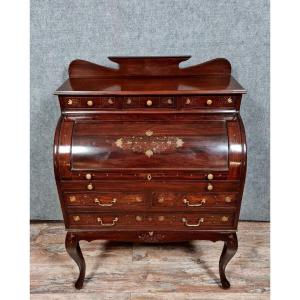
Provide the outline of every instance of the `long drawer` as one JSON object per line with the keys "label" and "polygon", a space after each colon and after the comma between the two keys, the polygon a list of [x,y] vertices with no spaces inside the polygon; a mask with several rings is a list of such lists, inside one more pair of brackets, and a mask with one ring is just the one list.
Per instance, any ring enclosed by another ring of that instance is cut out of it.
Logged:
{"label": "long drawer", "polygon": [[94,228],[106,230],[111,229],[130,229],[139,230],[139,229],[164,230],[173,229],[184,230],[219,229],[231,229],[234,225],[234,221],[235,213],[224,211],[225,212],[213,213],[179,213],[173,214],[163,213],[135,213],[128,214],[108,213],[79,213],[69,214],[68,217],[69,228],[77,229],[84,228]]}
{"label": "long drawer", "polygon": [[239,189],[241,184],[240,181],[221,181],[221,180],[212,182],[204,181],[159,181],[154,181],[154,180],[142,182],[128,181],[92,181],[82,181],[84,180],[77,181],[61,181],[60,185],[63,191],[67,191],[96,192],[100,192],[115,190],[119,190],[136,191],[137,187],[139,190],[148,191],[154,190],[157,191],[164,191],[168,190],[176,192],[177,191],[196,192],[200,193],[207,192],[205,193],[222,192],[235,192]]}

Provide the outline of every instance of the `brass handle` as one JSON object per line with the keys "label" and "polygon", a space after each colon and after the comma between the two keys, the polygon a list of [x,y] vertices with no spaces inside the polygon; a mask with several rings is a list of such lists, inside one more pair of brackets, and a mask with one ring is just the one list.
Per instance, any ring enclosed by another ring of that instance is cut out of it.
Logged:
{"label": "brass handle", "polygon": [[210,173],[210,174],[207,175],[207,179],[212,180],[214,177],[214,175]]}
{"label": "brass handle", "polygon": [[114,199],[110,202],[112,203],[101,203],[101,199],[100,201],[97,197],[96,199],[95,197],[94,202],[100,206],[102,206],[106,207],[111,206],[117,202],[117,199],[116,198],[112,198]]}
{"label": "brass handle", "polygon": [[147,179],[149,182],[152,178],[152,175],[150,174],[147,175]]}
{"label": "brass handle", "polygon": [[89,106],[93,106],[93,102],[94,101],[90,100],[88,101],[87,102],[88,107]]}
{"label": "brass handle", "polygon": [[204,218],[199,218],[198,223],[194,224],[189,224],[186,218],[182,218],[182,222],[183,222],[185,226],[190,227],[199,227],[201,223],[205,222],[204,221]]}
{"label": "brass handle", "polygon": [[68,105],[72,105],[73,103],[73,102],[70,98],[67,103]]}
{"label": "brass handle", "polygon": [[79,221],[80,219],[80,217],[78,216],[73,216],[73,220],[75,221]]}
{"label": "brass handle", "polygon": [[226,216],[224,216],[221,218],[222,222],[228,222],[229,218]]}
{"label": "brass handle", "polygon": [[108,102],[109,104],[113,104],[113,100],[110,98],[109,97]]}
{"label": "brass handle", "polygon": [[132,101],[129,97],[127,100],[127,104],[131,104],[132,102]]}
{"label": "brass handle", "polygon": [[88,191],[89,190],[92,190],[94,187],[92,183],[89,183],[87,186]]}
{"label": "brass handle", "polygon": [[210,99],[209,99],[206,101],[207,105],[210,105],[214,102]]}
{"label": "brass handle", "polygon": [[185,103],[189,105],[191,102],[192,101],[188,98],[187,98]]}
{"label": "brass handle", "polygon": [[230,196],[226,196],[225,198],[225,202],[230,203],[232,200]]}
{"label": "brass handle", "polygon": [[88,180],[90,180],[92,177],[93,176],[89,173],[85,175],[85,178]]}
{"label": "brass handle", "polygon": [[232,103],[233,102],[232,98],[228,98],[227,101],[228,103]]}
{"label": "brass handle", "polygon": [[186,197],[184,200],[183,198],[183,204],[184,202],[187,206],[194,207],[198,207],[204,205],[206,203],[206,199],[204,198],[203,198],[200,203],[194,204],[190,204],[189,201],[188,199],[187,201]]}
{"label": "brass handle", "polygon": [[152,106],[153,102],[152,104],[152,100],[147,100],[146,104],[148,105],[146,106]]}
{"label": "brass handle", "polygon": [[103,223],[102,219],[99,217],[97,218],[97,222],[98,222],[102,225],[100,226],[105,226],[110,227],[115,225],[118,220],[118,217],[114,218],[112,222],[113,223]]}
{"label": "brass handle", "polygon": [[172,104],[172,100],[170,99],[168,99],[167,102],[168,104]]}
{"label": "brass handle", "polygon": [[211,191],[212,189],[213,191],[213,185],[212,184],[208,184],[207,186],[207,190]]}

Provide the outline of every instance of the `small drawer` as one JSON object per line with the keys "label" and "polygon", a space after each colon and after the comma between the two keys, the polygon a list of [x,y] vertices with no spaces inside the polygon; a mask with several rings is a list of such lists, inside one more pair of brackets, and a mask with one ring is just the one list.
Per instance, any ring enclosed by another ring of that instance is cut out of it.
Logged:
{"label": "small drawer", "polygon": [[176,106],[176,102],[174,98],[175,97],[160,97],[160,105],[158,106],[168,108],[174,108]]}
{"label": "small drawer", "polygon": [[236,99],[234,95],[222,95],[218,96],[214,95],[208,95],[206,96],[185,96],[181,98],[182,103],[182,107],[187,109],[192,108],[190,109],[205,108],[218,108],[222,107],[227,108],[234,108],[236,105]]}
{"label": "small drawer", "polygon": [[94,207],[106,209],[124,208],[135,207],[141,207],[145,206],[145,195],[141,193],[133,193],[135,192],[128,193],[109,192],[105,193],[96,193],[92,194],[78,193],[64,193],[64,199],[68,206],[73,207],[79,206]]}
{"label": "small drawer", "polygon": [[137,108],[141,107],[140,106],[140,101],[139,97],[133,97],[129,96],[131,97],[124,97],[123,102],[121,103],[123,103],[122,107],[126,109]]}
{"label": "small drawer", "polygon": [[153,202],[152,202],[154,207],[177,207],[184,208],[182,207],[188,208],[195,209],[219,206],[230,207],[235,207],[237,202],[238,196],[237,198],[237,193],[212,194],[210,193],[187,193],[165,192],[162,193],[158,192],[154,192],[152,196]]}

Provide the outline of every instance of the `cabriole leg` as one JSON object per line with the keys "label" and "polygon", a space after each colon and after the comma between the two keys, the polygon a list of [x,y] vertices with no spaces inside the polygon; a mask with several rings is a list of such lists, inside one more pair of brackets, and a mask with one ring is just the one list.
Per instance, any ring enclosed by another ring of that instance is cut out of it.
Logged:
{"label": "cabriole leg", "polygon": [[223,251],[222,252],[219,263],[219,272],[221,281],[222,289],[226,289],[230,288],[230,284],[226,277],[225,272],[226,267],[229,262],[233,257],[237,251],[238,247],[238,244],[237,237],[236,233],[232,233],[228,235],[228,238],[224,243]]}
{"label": "cabriole leg", "polygon": [[70,256],[76,263],[78,265],[79,271],[79,275],[77,280],[75,284],[76,289],[81,289],[83,285],[83,283],[85,276],[85,271],[86,267],[85,265],[85,261],[80,248],[79,241],[76,235],[76,234],[67,232],[65,243],[66,250]]}

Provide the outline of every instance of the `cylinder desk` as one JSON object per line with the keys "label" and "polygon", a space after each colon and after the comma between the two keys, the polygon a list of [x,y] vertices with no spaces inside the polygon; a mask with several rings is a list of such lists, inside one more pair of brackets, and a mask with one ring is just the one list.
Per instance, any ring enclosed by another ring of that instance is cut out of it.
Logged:
{"label": "cylinder desk", "polygon": [[189,67],[179,67],[180,62],[188,60],[190,56],[168,57],[108,57],[117,67],[107,67],[81,60],[73,60],[68,68],[69,77],[55,93],[59,99],[61,111],[54,138],[54,167],[57,187],[66,230],[65,249],[79,267],[79,276],[75,284],[76,289],[82,288],[85,275],[85,261],[78,243],[82,240],[90,241],[98,239],[149,243],[200,240],[223,241],[224,247],[219,260],[220,287],[229,288],[230,284],[225,275],[225,268],[236,252],[238,243],[236,234],[242,198],[246,171],[246,144],[244,127],[239,113],[242,96],[246,91],[231,75],[231,66],[228,60],[219,58]]}

